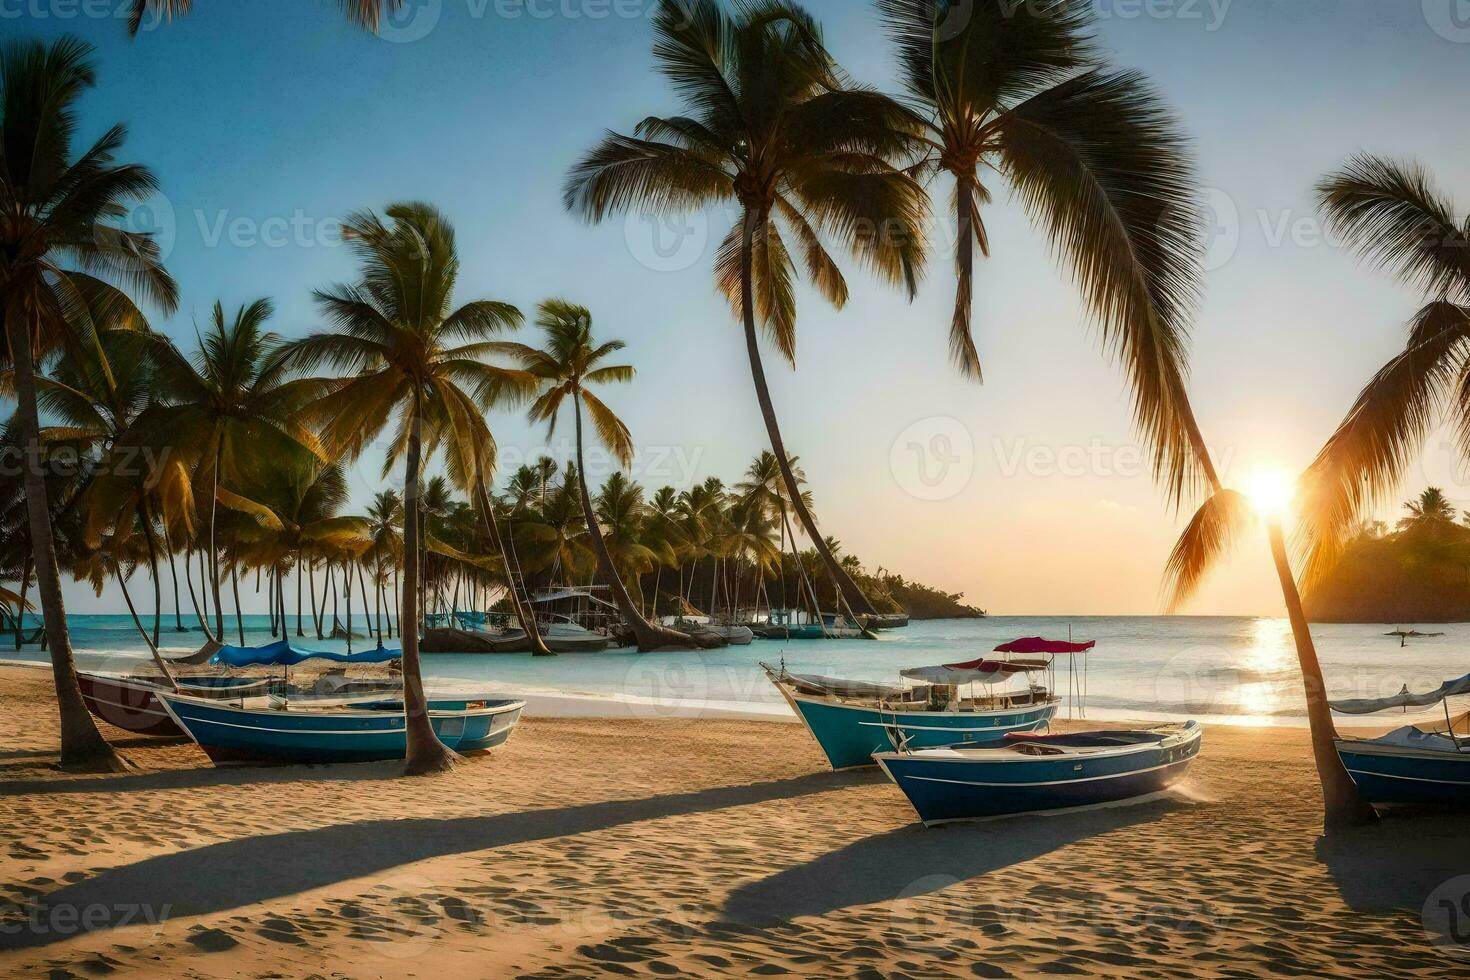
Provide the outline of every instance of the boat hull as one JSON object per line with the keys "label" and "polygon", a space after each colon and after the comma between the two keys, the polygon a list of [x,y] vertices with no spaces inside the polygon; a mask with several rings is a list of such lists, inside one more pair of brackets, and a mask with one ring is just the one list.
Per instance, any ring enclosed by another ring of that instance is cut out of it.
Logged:
{"label": "boat hull", "polygon": [[1410,803],[1470,806],[1470,751],[1460,754],[1417,751],[1348,740],[1339,740],[1336,744],[1342,762],[1365,800],[1371,803]]}
{"label": "boat hull", "polygon": [[[84,702],[94,716],[118,728],[138,734],[154,736],[179,736],[184,734],[158,697],[159,687],[145,682],[124,678],[78,672],[78,681]],[[180,679],[180,684],[194,696],[219,698],[248,696],[267,693],[269,679],[210,677]]]}
{"label": "boat hull", "polygon": [[[319,711],[237,707],[163,693],[162,700],[175,721],[217,765],[245,763],[341,763],[403,759],[406,753],[405,719],[400,701],[357,702],[350,710]],[[503,699],[480,702],[431,700],[430,722],[438,739],[451,749],[462,753],[492,748],[508,740],[525,702]],[[482,702],[482,708],[467,707]]]}
{"label": "boat hull", "polygon": [[887,729],[896,726],[904,731],[910,748],[936,747],[1013,732],[1033,731],[1046,725],[1056,715],[1060,700],[992,712],[966,711],[962,712],[938,711],[900,712],[814,699],[782,689],[786,698],[816,740],[834,770],[874,765],[873,754],[894,748]]}
{"label": "boat hull", "polygon": [[1028,756],[980,761],[959,757],[943,758],[927,757],[922,753],[880,753],[876,760],[911,803],[925,825],[1117,802],[1164,791],[1181,779],[1200,750],[1201,741],[1197,724],[1191,738],[1113,755],[1087,756]]}
{"label": "boat hull", "polygon": [[775,624],[756,624],[748,627],[756,638],[772,640],[816,640],[828,638],[822,626],[818,624],[785,625]]}

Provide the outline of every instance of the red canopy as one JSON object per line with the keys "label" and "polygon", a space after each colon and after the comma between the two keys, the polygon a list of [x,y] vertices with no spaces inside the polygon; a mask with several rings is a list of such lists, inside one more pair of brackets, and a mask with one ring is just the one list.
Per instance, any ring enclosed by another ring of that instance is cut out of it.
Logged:
{"label": "red canopy", "polygon": [[973,661],[961,663],[944,664],[943,667],[950,670],[971,670],[998,673],[1011,674],[1036,669],[1040,665],[1032,663],[1017,663],[985,659],[981,658]]}
{"label": "red canopy", "polygon": [[1049,654],[1078,653],[1092,649],[1095,645],[1095,640],[1076,643],[1065,641],[1048,640],[1041,637],[1025,637],[995,647],[995,652],[1025,654]]}

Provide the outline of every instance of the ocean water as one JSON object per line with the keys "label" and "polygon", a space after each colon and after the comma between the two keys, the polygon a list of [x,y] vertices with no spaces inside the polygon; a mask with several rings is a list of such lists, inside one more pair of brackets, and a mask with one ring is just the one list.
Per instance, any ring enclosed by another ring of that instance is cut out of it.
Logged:
{"label": "ocean water", "polygon": [[[1025,617],[920,622],[880,634],[881,640],[765,641],[713,651],[639,654],[633,649],[535,659],[528,655],[425,656],[425,674],[435,691],[581,694],[623,701],[654,718],[673,705],[724,707],[778,713],[787,710],[757,664],[784,660],[789,670],[893,683],[902,667],[970,660],[985,655],[999,643],[1026,635],[1095,640],[1098,647],[1085,658],[1058,658],[1052,679],[1055,691],[1070,695],[1062,713],[1098,718],[1198,719],[1232,723],[1302,725],[1305,706],[1289,624],[1283,619],[1239,617]],[[1407,646],[1383,634],[1394,627],[1370,624],[1332,624],[1312,627],[1331,697],[1376,697],[1396,693],[1404,685],[1419,691],[1470,671],[1470,624],[1421,626],[1446,635],[1409,640]],[[128,616],[84,615],[72,617],[73,643],[82,669],[123,672],[142,666],[149,654]],[[200,632],[175,633],[168,613],[161,639],[167,653],[189,653],[203,640]],[[0,658],[43,661],[46,654],[30,646],[15,654],[8,636],[0,640]],[[246,642],[269,641],[266,616],[246,616]],[[310,637],[296,642],[306,648],[343,650],[346,641],[318,641]],[[1441,708],[1409,713],[1408,720],[1434,716]],[[1379,725],[1398,721],[1396,716],[1368,716]],[[228,618],[227,639],[237,641],[233,618]]]}

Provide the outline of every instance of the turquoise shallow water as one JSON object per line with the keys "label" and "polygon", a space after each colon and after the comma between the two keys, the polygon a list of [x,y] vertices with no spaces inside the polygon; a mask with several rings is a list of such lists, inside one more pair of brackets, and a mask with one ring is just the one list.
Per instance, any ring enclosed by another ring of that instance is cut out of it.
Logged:
{"label": "turquoise shallow water", "polygon": [[[780,698],[761,673],[757,662],[785,660],[791,670],[893,683],[900,667],[969,660],[987,654],[997,643],[1027,635],[1096,640],[1098,645],[1076,677],[1089,717],[1192,717],[1280,724],[1300,723],[1304,705],[1287,621],[1241,617],[1031,617],[916,622],[906,629],[883,632],[879,641],[757,641],[749,646],[697,653],[640,654],[630,650],[539,659],[526,655],[426,656],[425,671],[435,690],[506,690],[583,693],[643,703],[672,701],[778,710]],[[1470,624],[1420,627],[1446,636],[1411,640],[1406,648],[1384,634],[1392,626],[1354,624],[1313,626],[1331,697],[1370,697],[1396,693],[1403,684],[1420,691],[1470,671]],[[94,670],[130,670],[148,655],[128,616],[73,616],[73,639],[80,667]],[[176,654],[196,648],[202,635],[171,631],[172,615],[166,615],[162,644]],[[268,641],[268,619],[263,616],[247,616],[247,642]],[[13,654],[8,638],[0,644],[0,657],[40,661],[46,656],[33,646]],[[1066,660],[1061,658],[1055,681],[1060,693],[1069,690]],[[308,648],[344,649],[345,642],[298,640]],[[236,639],[232,618],[227,636]]]}

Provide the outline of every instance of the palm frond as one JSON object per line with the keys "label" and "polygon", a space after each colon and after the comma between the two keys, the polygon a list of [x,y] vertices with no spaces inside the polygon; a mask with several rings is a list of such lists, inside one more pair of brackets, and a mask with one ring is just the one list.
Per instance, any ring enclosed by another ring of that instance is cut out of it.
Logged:
{"label": "palm frond", "polygon": [[1370,264],[1388,269],[1404,282],[1439,296],[1470,300],[1470,240],[1455,220],[1449,204],[1432,187],[1426,171],[1416,163],[1402,163],[1362,153],[1318,184],[1319,205],[1333,229]]}
{"label": "palm frond", "polygon": [[1396,491],[1404,472],[1417,455],[1432,425],[1441,413],[1470,352],[1470,317],[1463,308],[1439,300],[1422,307],[1411,325],[1409,345],[1375,374],[1306,472],[1299,538],[1307,557],[1305,575],[1308,586],[1320,582],[1341,554],[1341,547],[1353,527]]}
{"label": "palm frond", "polygon": [[1101,328],[1104,346],[1122,361],[1132,384],[1135,420],[1153,453],[1155,473],[1173,504],[1210,483],[1209,468],[1183,388],[1187,360],[1188,328],[1201,288],[1193,167],[1177,122],[1138,73],[1092,71],[1040,93],[1009,111],[1000,123],[1005,168],[1026,209],[1046,228],[1055,251],[1067,262]]}
{"label": "palm frond", "polygon": [[1163,588],[1166,596],[1166,610],[1172,614],[1195,594],[1206,575],[1254,523],[1254,514],[1248,500],[1237,491],[1222,488],[1207,498],[1192,517],[1173,549],[1166,566]]}

